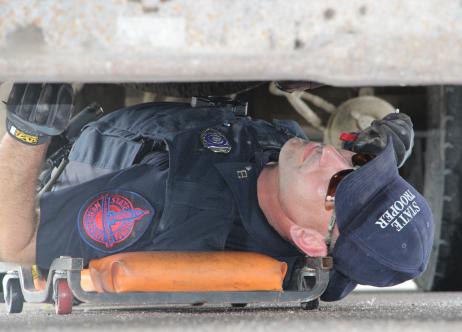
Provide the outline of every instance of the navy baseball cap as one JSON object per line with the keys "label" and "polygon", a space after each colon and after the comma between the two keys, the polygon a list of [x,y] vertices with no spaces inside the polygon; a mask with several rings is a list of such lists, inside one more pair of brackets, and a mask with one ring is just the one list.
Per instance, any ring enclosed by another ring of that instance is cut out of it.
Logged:
{"label": "navy baseball cap", "polygon": [[336,192],[335,203],[336,220],[340,233],[333,249],[334,268],[331,273],[328,287],[321,297],[322,301],[331,301],[340,300],[348,294],[359,284],[382,287],[395,285],[418,276],[425,270],[431,252],[434,230],[433,220],[431,210],[423,196],[399,175],[392,144],[390,142],[383,152],[365,165],[345,177],[339,184]]}

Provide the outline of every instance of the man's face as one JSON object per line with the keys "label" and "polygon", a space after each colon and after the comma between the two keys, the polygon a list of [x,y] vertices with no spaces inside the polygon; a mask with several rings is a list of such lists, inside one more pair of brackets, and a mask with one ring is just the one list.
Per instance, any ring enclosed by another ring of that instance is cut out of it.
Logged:
{"label": "man's face", "polygon": [[337,150],[333,146],[310,142],[298,138],[294,138],[286,142],[280,153],[279,160],[279,198],[282,209],[289,218],[296,224],[302,227],[314,229],[321,234],[327,234],[328,225],[332,212],[325,209],[325,198],[329,182],[332,176],[340,170],[352,168],[351,158],[354,153],[346,150]]}

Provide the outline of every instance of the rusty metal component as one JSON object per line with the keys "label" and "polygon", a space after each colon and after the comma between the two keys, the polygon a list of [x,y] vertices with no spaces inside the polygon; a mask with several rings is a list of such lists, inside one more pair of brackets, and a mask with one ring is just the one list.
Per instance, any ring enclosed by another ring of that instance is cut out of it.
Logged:
{"label": "rusty metal component", "polygon": [[224,0],[67,0],[63,1],[43,0],[0,0],[0,81],[11,80],[20,81],[149,82],[230,80],[310,80],[335,85],[365,85],[462,83],[462,6],[460,0],[408,0],[351,1],[333,0],[312,1],[296,0],[236,0],[231,2]]}
{"label": "rusty metal component", "polygon": [[317,257],[308,257],[308,255],[305,259],[305,264],[309,267],[313,269],[329,270],[333,268],[333,259],[331,256]]}
{"label": "rusty metal component", "polygon": [[278,81],[275,83],[278,88],[284,91],[289,93],[297,91],[303,91],[315,89],[319,87],[321,87],[325,84],[309,81]]}

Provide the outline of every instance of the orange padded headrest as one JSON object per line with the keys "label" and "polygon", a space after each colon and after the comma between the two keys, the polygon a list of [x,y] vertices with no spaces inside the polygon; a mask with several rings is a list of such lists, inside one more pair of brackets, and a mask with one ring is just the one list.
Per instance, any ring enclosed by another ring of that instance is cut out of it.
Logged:
{"label": "orange padded headrest", "polygon": [[138,291],[153,292],[174,292],[227,291],[282,291],[282,285],[287,269],[287,264],[261,254],[246,252],[132,252],[118,254],[95,260],[90,262],[88,271],[82,270],[82,288],[87,291],[110,292],[134,292]]}

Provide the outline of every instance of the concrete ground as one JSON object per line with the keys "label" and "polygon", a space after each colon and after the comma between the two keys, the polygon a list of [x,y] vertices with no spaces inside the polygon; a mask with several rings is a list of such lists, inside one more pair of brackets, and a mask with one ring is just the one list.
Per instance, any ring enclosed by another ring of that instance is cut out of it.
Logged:
{"label": "concrete ground", "polygon": [[305,311],[294,305],[281,307],[266,307],[251,305],[243,309],[211,306],[193,307],[189,306],[146,309],[134,308],[117,309],[99,308],[83,305],[76,307],[71,315],[63,316],[55,316],[53,307],[48,304],[27,304],[22,314],[6,314],[4,309],[0,304],[0,331],[23,331],[113,331],[117,330],[130,331],[244,331],[261,332],[276,331],[280,332],[291,331],[333,331],[337,332],[344,331],[397,331],[401,332],[408,331],[462,331],[462,293],[424,293],[413,291],[378,292],[364,291],[354,293],[342,301],[331,303],[321,303],[320,309],[315,311]]}

